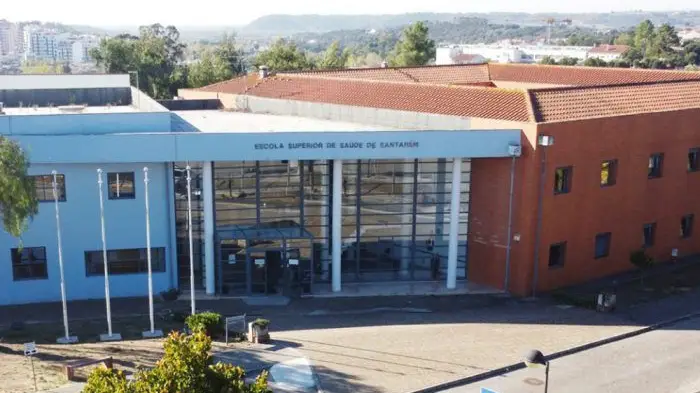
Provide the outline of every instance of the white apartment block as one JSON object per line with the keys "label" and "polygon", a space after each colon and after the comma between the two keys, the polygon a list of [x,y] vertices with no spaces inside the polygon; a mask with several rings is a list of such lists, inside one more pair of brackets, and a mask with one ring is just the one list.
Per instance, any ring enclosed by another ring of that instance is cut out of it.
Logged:
{"label": "white apartment block", "polygon": [[5,56],[15,54],[17,35],[17,26],[13,23],[6,20],[0,20],[0,56]]}
{"label": "white apartment block", "polygon": [[78,64],[87,63],[93,61],[89,54],[90,49],[94,48],[99,46],[99,42],[95,38],[91,36],[82,36],[73,42],[72,43],[72,55],[71,62],[74,64]]}
{"label": "white apartment block", "polygon": [[438,47],[436,53],[436,65],[459,64],[461,55],[479,55],[491,62],[508,63],[537,63],[546,57],[550,57],[557,61],[567,58],[575,58],[583,61],[590,57],[597,57],[609,62],[618,58],[629,48],[623,46],[615,45],[606,45],[598,47],[547,45],[516,45],[508,43],[498,43],[494,44],[454,45],[446,45]]}
{"label": "white apartment block", "polygon": [[55,32],[46,31],[35,26],[26,26],[24,29],[24,54],[25,60],[37,59],[44,60],[56,60],[58,55],[58,45]]}

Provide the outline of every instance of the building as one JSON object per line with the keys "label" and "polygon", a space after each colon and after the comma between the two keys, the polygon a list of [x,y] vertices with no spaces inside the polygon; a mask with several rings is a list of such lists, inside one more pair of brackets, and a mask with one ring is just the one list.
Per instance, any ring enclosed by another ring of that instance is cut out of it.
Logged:
{"label": "building", "polygon": [[58,41],[55,32],[45,30],[38,26],[34,25],[28,25],[24,27],[23,36],[24,46],[23,44],[25,60],[55,60],[59,54]]}
{"label": "building", "polygon": [[[149,195],[155,290],[190,287],[190,228],[196,289],[230,297],[272,293],[323,296],[366,291],[390,291],[398,285],[443,292],[506,291],[523,296],[631,269],[629,253],[643,246],[659,261],[700,252],[700,234],[693,230],[695,196],[700,189],[699,135],[695,127],[700,117],[700,77],[690,72],[498,64],[473,65],[394,68],[251,75],[193,90],[180,90],[179,99],[157,103],[129,86],[128,75],[0,76],[0,100],[6,103],[5,115],[0,115],[0,132],[29,150],[39,198],[46,201],[23,237],[23,251],[17,251],[17,239],[0,236],[0,247],[11,256],[0,272],[0,304],[59,300],[55,207],[49,173],[56,170],[68,299],[102,298],[103,288],[97,168],[103,169],[106,235],[112,297],[145,295],[146,291],[145,227],[143,167],[149,167]],[[186,163],[191,166],[192,225],[188,225]]]}
{"label": "building", "polygon": [[631,48],[626,45],[609,45],[599,45],[595,47],[588,51],[588,58],[597,58],[603,60],[607,62],[614,61],[619,59]]}
{"label": "building", "polygon": [[80,64],[85,63],[92,62],[92,59],[89,53],[90,50],[99,46],[99,43],[96,38],[92,36],[88,36],[84,35],[79,37],[72,42],[72,51],[71,49],[72,57],[71,62],[74,64]]}
{"label": "building", "polygon": [[567,58],[577,59],[582,62],[588,58],[599,58],[606,61],[618,60],[630,47],[623,45],[602,45],[595,47],[569,46],[559,45],[539,45],[513,44],[508,41],[492,44],[456,45],[447,45],[436,48],[436,65],[469,64],[459,60],[460,56],[468,55],[473,56],[480,56],[492,62],[503,63],[537,63],[546,58],[551,58],[557,61]]}
{"label": "building", "polygon": [[15,49],[15,37],[16,25],[13,23],[3,19],[0,19],[0,56],[6,56],[14,53]]}

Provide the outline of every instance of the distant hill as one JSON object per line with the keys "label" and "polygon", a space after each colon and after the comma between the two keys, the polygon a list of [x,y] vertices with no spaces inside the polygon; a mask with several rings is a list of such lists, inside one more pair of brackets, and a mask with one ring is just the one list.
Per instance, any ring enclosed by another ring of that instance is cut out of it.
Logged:
{"label": "distant hill", "polygon": [[341,30],[352,30],[389,29],[409,24],[419,20],[435,22],[448,22],[467,17],[482,18],[493,24],[515,24],[527,26],[537,25],[542,26],[549,17],[557,20],[571,19],[574,26],[589,27],[599,29],[625,29],[636,25],[645,19],[649,19],[656,23],[669,23],[676,26],[700,26],[700,11],[668,12],[657,12],[631,11],[629,12],[594,13],[559,14],[555,13],[539,13],[535,14],[517,13],[412,13],[393,15],[270,15],[259,18],[240,29],[238,34],[245,35],[271,35],[286,36],[301,33],[322,33]]}

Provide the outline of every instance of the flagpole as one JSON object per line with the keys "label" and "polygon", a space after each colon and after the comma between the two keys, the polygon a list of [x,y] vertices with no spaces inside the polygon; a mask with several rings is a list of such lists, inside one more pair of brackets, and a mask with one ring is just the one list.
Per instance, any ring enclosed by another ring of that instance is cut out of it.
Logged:
{"label": "flagpole", "polygon": [[190,165],[186,165],[186,171],[187,191],[188,213],[188,225],[189,247],[190,271],[190,284],[191,306],[191,314],[194,315],[196,311],[195,304],[195,282],[194,267],[193,246],[192,223],[192,215],[191,192],[191,169]]}
{"label": "flagpole", "polygon": [[104,277],[105,294],[108,329],[108,333],[100,335],[100,341],[112,341],[121,340],[121,334],[113,334],[112,327],[110,297],[108,264],[106,242],[103,193],[103,188],[102,169],[97,169],[99,194],[100,210],[101,230],[102,246]]}
{"label": "flagpole", "polygon": [[69,330],[67,308],[66,292],[65,288],[64,271],[62,252],[62,242],[60,222],[60,218],[57,187],[57,171],[53,170],[52,173],[52,187],[55,206],[55,211],[57,234],[57,238],[58,256],[60,276],[60,284],[62,304],[64,331],[64,337],[57,338],[57,343],[62,344],[76,343],[79,339],[75,336],[70,336]]}
{"label": "flagpole", "polygon": [[152,276],[152,263],[151,248],[150,225],[149,188],[148,167],[143,167],[144,177],[144,189],[145,203],[146,225],[146,236],[147,256],[148,278],[148,293],[149,307],[150,327],[150,331],[143,332],[143,337],[162,337],[163,335],[161,330],[156,331],[154,321],[153,291]]}

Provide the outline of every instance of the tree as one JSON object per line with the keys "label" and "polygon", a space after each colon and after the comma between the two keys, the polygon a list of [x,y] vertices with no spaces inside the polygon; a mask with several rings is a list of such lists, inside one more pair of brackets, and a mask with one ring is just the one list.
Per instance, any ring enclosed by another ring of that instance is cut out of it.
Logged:
{"label": "tree", "polygon": [[0,137],[0,210],[5,231],[16,237],[20,237],[26,228],[27,223],[38,213],[38,205],[35,193],[34,179],[27,175],[29,165],[28,158],[18,144],[4,137]]}
{"label": "tree", "polygon": [[314,65],[305,52],[299,49],[295,43],[286,41],[282,39],[278,39],[266,50],[259,53],[254,60],[253,65],[258,68],[262,66],[267,66],[272,71],[294,71],[312,69]]}
{"label": "tree", "polygon": [[206,48],[201,52],[199,61],[189,66],[187,70],[187,85],[192,88],[196,88],[222,81],[230,79],[245,72],[245,68],[242,57],[242,53],[236,46],[233,37],[225,35],[220,43],[214,48]]}
{"label": "tree", "polygon": [[349,67],[355,68],[378,67],[382,64],[383,60],[379,54],[371,52],[364,55],[360,54],[352,54],[349,58],[347,63]]}
{"label": "tree", "polygon": [[227,79],[229,79],[234,76],[244,74],[246,70],[242,51],[237,47],[234,35],[230,35],[224,34],[221,41],[215,50],[215,54],[217,58],[224,63],[230,75]]}
{"label": "tree", "polygon": [[389,61],[390,65],[395,66],[418,66],[427,64],[435,59],[436,51],[435,41],[429,38],[429,31],[427,25],[423,22],[417,22],[403,29],[402,37],[396,45]]}
{"label": "tree", "polygon": [[563,57],[559,62],[560,65],[569,66],[574,66],[578,65],[579,61],[579,59],[571,57]]}
{"label": "tree", "polygon": [[633,41],[634,47],[641,51],[642,57],[647,57],[647,52],[651,49],[653,50],[653,46],[655,38],[655,28],[653,23],[649,20],[645,20],[636,27],[634,36]]}
{"label": "tree", "polygon": [[348,48],[341,50],[340,46],[338,41],[334,41],[326,50],[318,63],[318,68],[323,69],[339,69],[346,68],[350,56],[350,52]]}
{"label": "tree", "polygon": [[700,65],[700,40],[690,40],[683,43],[683,49],[684,59],[687,65]]}
{"label": "tree", "polygon": [[633,251],[630,255],[630,262],[636,267],[640,270],[640,280],[642,287],[644,284],[644,277],[646,270],[652,267],[655,261],[648,255],[644,249]]}
{"label": "tree", "polygon": [[653,42],[652,53],[647,55],[652,56],[667,58],[674,54],[675,54],[675,48],[680,46],[680,39],[674,27],[666,23],[660,26],[655,33]]}
{"label": "tree", "polygon": [[607,67],[608,63],[605,61],[599,58],[593,57],[589,57],[584,61],[583,65],[589,67]]}
{"label": "tree", "polygon": [[553,57],[549,56],[543,56],[541,60],[540,59],[539,64],[546,65],[556,65],[558,64],[556,60]]}

